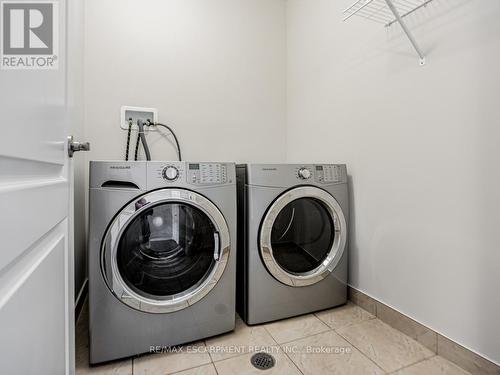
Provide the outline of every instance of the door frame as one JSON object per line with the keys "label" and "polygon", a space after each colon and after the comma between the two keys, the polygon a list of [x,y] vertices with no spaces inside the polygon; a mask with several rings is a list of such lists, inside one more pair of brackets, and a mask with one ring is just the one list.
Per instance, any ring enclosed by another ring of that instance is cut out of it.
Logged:
{"label": "door frame", "polygon": [[[312,186],[300,186],[287,191],[282,194],[271,204],[264,217],[261,224],[259,239],[259,244],[260,254],[263,262],[268,271],[279,281],[289,286],[296,287],[302,287],[316,284],[330,275],[336,267],[340,260],[345,250],[348,232],[346,220],[341,206],[333,196],[324,190],[320,188]],[[335,232],[334,241],[330,248],[326,257],[318,267],[308,272],[302,273],[293,273],[281,267],[274,257],[272,248],[271,235],[275,221],[280,212],[290,203],[301,198],[312,198],[318,200],[327,210],[333,223]]]}
{"label": "door frame", "polygon": [[[220,210],[209,199],[198,193],[189,190],[178,188],[166,188],[147,193],[135,198],[130,202],[115,216],[104,235],[101,247],[101,272],[108,287],[111,291],[120,301],[137,310],[150,313],[169,313],[185,309],[202,299],[215,287],[222,276],[228,261],[230,250],[230,237],[228,224]],[[215,227],[214,265],[210,269],[209,274],[185,291],[172,296],[167,299],[152,299],[141,295],[132,290],[123,279],[117,265],[117,250],[119,241],[132,221],[144,212],[156,206],[170,203],[179,203],[192,206],[202,211],[209,219]],[[111,264],[111,275],[107,275],[107,271],[102,265]],[[105,248],[109,241],[109,249]]]}

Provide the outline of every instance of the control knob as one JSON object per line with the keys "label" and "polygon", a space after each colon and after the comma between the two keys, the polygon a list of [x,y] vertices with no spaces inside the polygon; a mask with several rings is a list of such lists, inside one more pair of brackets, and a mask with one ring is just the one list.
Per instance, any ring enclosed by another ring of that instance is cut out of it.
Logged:
{"label": "control knob", "polygon": [[175,181],[179,176],[179,171],[176,167],[172,166],[168,166],[164,168],[162,174],[164,179],[168,181]]}
{"label": "control knob", "polygon": [[298,175],[300,179],[306,180],[311,178],[312,174],[310,170],[306,168],[302,168],[298,170]]}

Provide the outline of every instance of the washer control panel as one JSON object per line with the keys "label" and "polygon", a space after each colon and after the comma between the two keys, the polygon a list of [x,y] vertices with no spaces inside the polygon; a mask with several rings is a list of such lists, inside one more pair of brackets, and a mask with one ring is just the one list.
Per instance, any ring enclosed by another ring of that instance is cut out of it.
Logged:
{"label": "washer control panel", "polygon": [[180,172],[178,168],[175,166],[170,165],[163,168],[162,173],[162,177],[166,180],[170,182],[176,181],[179,177],[180,176]]}
{"label": "washer control panel", "polygon": [[147,189],[156,189],[170,186],[181,187],[204,186],[232,184],[236,184],[235,169],[235,165],[231,163],[201,162],[166,162],[151,161],[145,162],[147,171]]}
{"label": "washer control panel", "polygon": [[305,167],[303,167],[298,170],[297,174],[300,180],[309,180],[312,176],[313,175],[311,170]]}
{"label": "washer control panel", "polygon": [[217,184],[224,184],[228,182],[228,176],[227,165],[220,163],[189,163],[188,165],[187,182],[189,183],[202,185]]}
{"label": "washer control panel", "polygon": [[316,181],[323,183],[339,183],[345,181],[345,176],[344,175],[342,166],[338,165],[316,165],[315,168]]}
{"label": "washer control panel", "polygon": [[171,162],[169,163],[151,162],[147,162],[148,176],[148,187],[154,183],[154,187],[162,187],[172,183],[181,181],[185,174],[185,168],[184,163]]}

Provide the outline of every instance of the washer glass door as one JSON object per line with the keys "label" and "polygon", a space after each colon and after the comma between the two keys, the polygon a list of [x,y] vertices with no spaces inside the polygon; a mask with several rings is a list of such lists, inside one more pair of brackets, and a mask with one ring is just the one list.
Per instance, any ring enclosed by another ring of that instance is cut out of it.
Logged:
{"label": "washer glass door", "polygon": [[115,219],[108,232],[103,247],[103,272],[109,287],[118,298],[127,304],[142,311],[162,313],[180,310],[198,301],[214,287],[221,276],[226,264],[229,250],[229,234],[227,225],[220,212],[209,200],[196,193],[179,189],[174,190],[166,189],[147,194],[126,206]]}
{"label": "washer glass door", "polygon": [[208,271],[213,267],[215,242],[217,232],[213,223],[201,210],[188,204],[164,202],[143,211],[133,219],[123,232],[119,241],[116,255],[118,269],[123,279],[132,290],[138,294],[150,298],[162,298],[180,293],[187,290],[204,278]]}
{"label": "washer glass door", "polygon": [[299,187],[286,192],[275,201],[269,209],[263,221],[260,237],[260,246],[262,258],[269,272],[280,281],[291,286],[305,286],[314,284],[325,278],[335,268],[343,253],[346,241],[346,221],[339,204],[332,196],[323,190],[315,187]]}

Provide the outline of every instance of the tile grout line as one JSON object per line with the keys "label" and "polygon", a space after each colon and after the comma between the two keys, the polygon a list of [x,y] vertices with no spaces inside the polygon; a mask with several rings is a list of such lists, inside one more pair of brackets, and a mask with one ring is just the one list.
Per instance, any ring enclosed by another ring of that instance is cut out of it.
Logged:
{"label": "tile grout line", "polygon": [[[336,329],[330,326],[317,315],[317,313],[312,313],[311,316],[317,319],[326,329],[321,332],[310,334],[288,341],[279,344],[266,325],[260,325],[272,340],[273,344],[264,346],[268,348],[277,347],[279,352],[285,355],[285,357],[292,362],[293,366],[297,369],[300,374],[304,374],[300,369],[297,364],[292,358],[289,353],[283,350],[283,347],[294,342],[331,332],[335,333],[341,337],[354,348],[364,357],[374,364],[378,368],[382,370],[385,374],[391,374],[416,365],[436,357],[441,357],[463,370],[466,371],[463,367],[431,350],[432,355],[401,367],[390,372],[383,369],[373,360],[364,353],[345,336],[339,331],[349,327],[367,323],[378,319],[381,322],[408,339],[416,342],[422,346],[428,349],[427,347],[411,336],[384,321],[361,306],[354,304],[356,306],[370,314],[369,318],[349,324],[343,326]],[[216,374],[219,375],[219,372],[216,366],[216,362],[220,362],[250,354],[250,351],[215,361],[209,350],[208,357],[210,361],[193,367],[189,367],[169,374],[175,374],[179,372],[191,370],[200,368],[209,364],[213,366]],[[134,356],[130,358],[131,374],[139,373],[135,369],[135,361],[141,357]],[[208,349],[207,339],[200,342]]]}
{"label": "tile grout line", "polygon": [[378,368],[382,370],[385,374],[386,374],[390,373],[384,369],[379,365],[372,359],[369,357],[348,339],[339,332],[335,330],[332,330],[341,337],[347,342],[355,348],[360,354],[366,358],[371,362]]}
{"label": "tile grout line", "polygon": [[[212,364],[213,362],[214,366],[215,368],[215,365],[213,359],[209,350],[208,354],[211,361]],[[208,349],[207,341],[208,340],[204,339],[203,342],[206,348],[207,347]]]}
{"label": "tile grout line", "polygon": [[166,375],[175,375],[185,371],[197,369],[211,364],[213,363],[207,363],[199,366],[186,368],[187,369],[182,369],[178,371],[172,372],[163,373]]}
{"label": "tile grout line", "polygon": [[324,333],[332,329],[329,325],[325,323],[318,318],[327,328],[325,331],[320,332],[312,334],[306,334],[306,336],[304,336],[294,339],[282,343],[278,343],[274,337],[266,327],[264,325],[263,327],[273,339],[277,344],[279,346],[299,340],[305,338],[314,336],[319,334]]}
{"label": "tile grout line", "polygon": [[[377,300],[372,299],[375,301],[376,311],[377,313],[376,318],[380,320],[394,329],[411,338],[419,343],[428,349],[436,355],[438,355],[438,338],[439,334],[433,330],[408,316],[407,316]],[[435,340],[432,340],[435,345],[434,348],[436,349],[432,349],[419,340],[419,335],[415,333],[415,337],[404,331],[400,328],[395,325],[391,324],[387,319],[383,319],[379,314],[379,305],[382,305],[393,311],[398,317],[398,319],[405,319],[418,327],[423,327],[426,331],[422,336],[430,332],[435,335]]]}
{"label": "tile grout line", "polygon": [[239,354],[226,358],[225,358],[211,362],[215,365],[218,362],[222,362],[228,360],[240,357],[250,354],[251,354],[250,352],[247,352]]}
{"label": "tile grout line", "polygon": [[231,359],[243,356],[249,354],[250,354],[250,352],[246,352],[238,354],[226,358],[218,359],[220,360],[215,360],[212,356],[210,352],[208,353],[211,360],[211,363],[213,363],[215,368],[216,361],[217,362],[220,362]]}
{"label": "tile grout line", "polygon": [[215,362],[213,362],[211,363],[216,373],[216,375],[220,375],[219,372],[219,370],[217,368],[215,364]]}
{"label": "tile grout line", "polygon": [[393,374],[404,369],[406,369],[410,367],[414,366],[423,362],[429,360],[433,358],[438,357],[437,355],[433,355],[433,356],[426,358],[420,360],[414,363],[407,365],[404,366],[399,369],[393,371],[388,374]]}
{"label": "tile grout line", "polygon": [[[266,331],[277,344],[279,349],[280,350],[281,350],[286,357],[290,360],[294,367],[298,370],[300,374],[304,375],[304,374],[290,356],[284,351],[283,351],[281,346],[282,344],[277,343],[276,339],[274,337],[266,327],[265,324],[263,327]],[[308,337],[310,337],[309,335]],[[291,340],[290,342],[292,342]]]}
{"label": "tile grout line", "polygon": [[[219,375],[219,372],[211,355],[210,352],[208,354],[211,361],[211,363],[216,373],[216,375]],[[208,340],[204,339],[203,342],[206,348],[208,348],[207,341]]]}
{"label": "tile grout line", "polygon": [[186,371],[196,369],[210,364],[212,363],[206,363],[198,366],[191,367],[185,368],[174,372],[170,372],[164,373],[167,375],[174,375],[178,373]]}
{"label": "tile grout line", "polygon": [[[349,300],[356,305],[366,310],[362,305],[358,304],[359,300],[351,299],[353,290],[354,294],[358,294],[365,298],[369,302],[374,303],[375,310],[377,318],[394,329],[411,338],[419,343],[438,356],[445,359],[465,371],[469,371],[467,366],[476,366],[473,359],[465,359],[466,367],[462,363],[453,358],[445,357],[440,354],[439,347],[440,337],[443,337],[457,347],[456,351],[462,352],[458,356],[468,355],[477,356],[481,363],[479,366],[484,371],[483,366],[489,367],[493,366],[498,373],[500,366],[490,360],[443,335],[437,331],[405,314],[380,301],[349,285],[348,287],[350,290]],[[429,348],[418,340],[418,337],[414,338],[404,332],[400,329],[391,325],[383,320],[379,318],[379,305],[386,307],[393,311],[398,317],[408,320],[424,328],[436,336],[435,344],[436,344],[435,350]]]}
{"label": "tile grout line", "polygon": [[[265,345],[268,347],[276,347],[285,357],[289,359],[293,366],[298,370],[300,374],[305,375],[296,364],[282,348],[281,345],[287,344],[285,343],[281,344],[277,343],[276,339],[274,337],[265,326],[266,325],[256,326],[258,327],[262,327],[274,342],[274,345]],[[216,366],[216,362],[222,362],[228,360],[245,356],[252,353],[249,352],[245,353],[237,354],[237,355],[222,359],[216,361],[210,356],[212,362],[218,375],[219,373]],[[287,343],[302,339],[303,338],[309,337],[330,331],[332,330],[325,324],[329,328],[325,331],[312,335],[310,335],[287,342]]]}
{"label": "tile grout line", "polygon": [[[338,335],[360,352],[361,356],[366,358],[385,373],[389,375],[389,372],[383,369],[373,360],[366,355],[346,337],[322,320],[314,313],[313,314],[327,329],[324,331],[309,335],[304,336],[293,340],[281,343],[277,343],[274,337],[265,325],[261,325],[268,334],[274,343],[271,347],[276,345],[280,352],[284,354],[286,358],[290,361],[300,374],[304,374],[300,369],[295,361],[290,357],[289,353],[285,352],[282,347],[293,342],[327,333],[328,332],[332,332]],[[210,362],[187,368],[168,374],[175,374],[179,372],[196,369],[211,364],[214,369],[216,374],[219,375],[219,372],[216,366],[216,362],[220,362],[249,354],[251,352],[244,353],[217,361],[213,359],[209,351],[208,356]],[[393,371],[390,374],[415,365],[438,356],[434,352],[434,355],[404,366]],[[374,317],[369,317],[371,318],[338,328],[341,329],[368,322],[378,318]],[[135,368],[135,361],[140,357],[130,357],[131,374],[133,375],[136,373]],[[396,331],[414,341],[414,339],[384,322],[383,322]],[[208,349],[207,340],[203,340],[202,343]]]}
{"label": "tile grout line", "polygon": [[[354,326],[371,320],[378,319],[377,317],[370,313],[373,317],[371,317],[367,319],[362,320],[352,323],[348,324],[338,328],[337,329],[341,329]],[[336,333],[336,328],[329,326],[326,322],[322,322],[326,325]],[[369,312],[363,309],[365,311],[369,313]],[[319,318],[318,318],[318,319],[322,320]]]}
{"label": "tile grout line", "polygon": [[[366,358],[371,362],[384,373],[387,374],[388,372],[382,368],[374,361],[370,358],[366,356],[363,352],[343,336],[335,330],[332,328],[328,330],[338,335],[348,343],[354,347],[362,356]],[[312,335],[306,337],[309,338],[326,333],[327,331],[319,333]],[[298,339],[293,341],[288,342],[290,343],[301,340],[303,339],[301,338]]]}
{"label": "tile grout line", "polygon": [[[434,352],[426,347],[415,339],[393,327],[387,323],[383,321],[377,317],[374,318],[378,320],[401,335],[409,339],[414,341],[421,346],[434,354],[429,357],[426,357],[413,363],[404,366],[396,370],[392,371],[393,372],[401,370],[403,368],[409,367],[426,360],[432,358],[438,354]],[[341,333],[336,331],[336,332],[352,345],[355,346],[350,340]],[[373,318],[345,327],[351,327],[357,324],[368,322],[374,320]]]}
{"label": "tile grout line", "polygon": [[[284,355],[290,360],[294,367],[298,370],[300,374],[304,375],[304,371],[303,373],[301,370],[295,362],[289,355],[288,353],[283,351]],[[280,350],[282,350],[281,348],[280,346]]]}
{"label": "tile grout line", "polygon": [[[216,362],[220,362],[235,358],[241,357],[253,353],[248,352],[244,352],[244,353],[237,354],[233,356],[226,358],[225,358],[218,360],[213,360],[213,359],[210,355],[211,360],[215,367],[215,364]],[[268,333],[267,328],[266,330],[264,326],[253,326],[256,327],[260,327],[264,328],[274,342],[274,344],[272,345],[265,345],[266,347],[270,347],[277,346],[279,350],[280,349],[280,345],[274,340],[273,336]],[[246,326],[249,327],[251,326]]]}
{"label": "tile grout line", "polygon": [[[173,375],[184,371],[191,370],[205,366],[209,364],[213,364],[215,366],[214,361],[213,363],[209,354],[209,360],[210,358],[211,362],[206,363],[191,367],[189,367],[173,372],[167,372],[166,375]],[[134,362],[136,358],[141,358],[139,357],[135,356],[131,358],[132,364],[132,375],[134,375]],[[149,354],[144,354],[144,357],[164,354],[167,355],[164,353],[159,353],[161,354],[155,353],[151,353]],[[181,345],[181,347],[182,347],[186,345]],[[216,372],[218,371],[215,367]]]}
{"label": "tile grout line", "polygon": [[[431,351],[434,355],[422,359],[418,361],[404,366],[398,369],[391,372],[384,371],[387,373],[394,373],[403,369],[417,364],[438,355],[437,350],[437,342],[436,343],[436,351],[430,350],[416,339],[396,328],[392,326],[388,323],[379,318],[378,313],[378,301],[373,300],[375,309],[375,315],[370,312],[363,307],[351,300],[354,304],[365,311],[374,316],[374,317],[363,321],[357,322],[345,327],[350,327],[359,324],[372,320],[377,319],[399,333],[416,342],[425,348]],[[336,332],[352,345],[356,347],[349,339],[340,333],[334,330]],[[363,352],[357,348],[362,354],[366,356]],[[436,341],[438,340],[436,336]]]}

